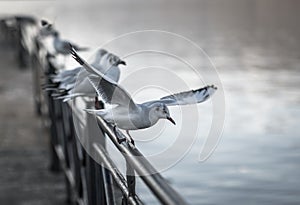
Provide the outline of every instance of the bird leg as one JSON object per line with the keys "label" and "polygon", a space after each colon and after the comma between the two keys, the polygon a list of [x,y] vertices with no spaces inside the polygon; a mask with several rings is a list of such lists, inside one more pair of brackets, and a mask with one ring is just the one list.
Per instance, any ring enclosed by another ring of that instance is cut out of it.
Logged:
{"label": "bird leg", "polygon": [[125,141],[126,141],[126,138],[121,138],[120,140],[119,136],[118,131],[116,127],[116,124],[113,124],[113,130],[116,136],[116,138],[119,144],[120,144]]}
{"label": "bird leg", "polygon": [[126,132],[130,139],[130,141],[134,146],[135,144],[135,143],[133,139],[129,133],[129,130],[126,130]]}

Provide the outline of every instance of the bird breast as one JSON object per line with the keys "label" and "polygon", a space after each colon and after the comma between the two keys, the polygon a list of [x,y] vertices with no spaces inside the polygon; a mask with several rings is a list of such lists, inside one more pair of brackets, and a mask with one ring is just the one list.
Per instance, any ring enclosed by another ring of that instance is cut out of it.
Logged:
{"label": "bird breast", "polygon": [[116,125],[118,127],[121,129],[128,130],[135,130],[140,129],[147,128],[153,125],[151,121],[149,120],[149,116],[139,110],[131,111],[129,112],[128,108],[122,107],[123,106],[118,106],[118,107],[111,109],[110,113],[108,114],[104,117],[106,121],[112,122],[113,121]]}

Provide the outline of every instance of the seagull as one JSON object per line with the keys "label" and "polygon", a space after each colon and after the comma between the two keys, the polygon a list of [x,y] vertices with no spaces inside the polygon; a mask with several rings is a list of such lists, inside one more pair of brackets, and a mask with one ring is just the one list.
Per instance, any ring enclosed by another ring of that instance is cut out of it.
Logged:
{"label": "seagull", "polygon": [[54,39],[54,43],[53,41],[54,48],[56,52],[56,53],[64,55],[69,55],[69,51],[73,46],[76,50],[81,51],[85,51],[89,49],[86,47],[79,47],[79,46],[72,43],[66,40],[61,39],[58,31],[53,33]]}
{"label": "seagull", "polygon": [[[63,96],[56,96],[57,99],[61,99],[65,102],[79,96],[95,96],[95,90],[87,77],[91,74],[81,67],[79,67],[72,70],[66,70],[53,77],[52,80],[54,83],[59,83],[57,90],[62,90]],[[126,65],[126,62],[115,55],[111,53],[104,49],[98,49],[93,56],[91,65],[97,70],[103,74],[108,78],[115,82],[118,82],[120,77],[120,70],[119,65]]]}
{"label": "seagull", "polygon": [[[107,103],[115,106],[111,108],[98,110],[96,109],[85,109],[86,112],[99,116],[115,128],[117,127],[123,130],[125,130],[130,139],[131,142],[134,146],[134,141],[129,132],[129,130],[136,130],[150,127],[156,124],[161,119],[166,119],[175,125],[176,124],[170,115],[168,106],[183,105],[199,103],[206,101],[218,89],[213,84],[196,90],[192,90],[179,93],[163,97],[157,100],[145,102],[141,104],[137,104],[126,90],[115,82],[108,78],[79,56],[75,49],[72,47],[71,53],[72,57],[91,74],[88,78],[94,87],[98,95]],[[127,139],[122,140],[118,139],[119,143]]]}
{"label": "seagull", "polygon": [[[63,70],[57,74],[50,75],[49,78],[51,79],[52,83],[45,85],[44,88],[47,91],[51,90],[56,91],[67,91],[73,88],[74,88],[76,81],[77,76],[80,72],[82,69],[82,67],[76,67],[76,68],[69,70]],[[98,68],[97,64],[96,66],[95,64],[95,68]]]}
{"label": "seagull", "polygon": [[85,47],[80,47],[77,45],[70,42],[66,40],[61,39],[60,36],[59,32],[55,29],[54,30],[54,26],[47,21],[45,20],[41,20],[41,23],[42,27],[40,30],[40,35],[44,37],[48,37],[50,36],[54,37],[53,42],[53,46],[56,53],[56,54],[69,55],[69,51],[73,46],[76,50],[81,51],[85,51],[89,49]]}

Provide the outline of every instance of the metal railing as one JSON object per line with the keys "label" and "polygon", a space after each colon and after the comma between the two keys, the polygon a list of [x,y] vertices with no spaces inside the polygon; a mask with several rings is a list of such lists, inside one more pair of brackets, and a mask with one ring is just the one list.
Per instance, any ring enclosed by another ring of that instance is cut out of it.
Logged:
{"label": "metal railing", "polygon": [[[55,74],[58,70],[45,55],[40,55],[48,53],[39,46],[39,42],[31,41],[37,44],[31,46],[35,48],[34,52],[28,52],[28,48],[24,47],[21,52],[27,52],[30,59],[33,74],[34,92],[34,97],[37,113],[42,117],[44,124],[50,129],[50,159],[51,163],[50,167],[53,172],[63,171],[65,177],[68,200],[70,204],[102,205],[107,204],[132,204],[130,205],[144,204],[137,195],[136,188],[136,178],[134,172],[138,175],[153,194],[161,204],[176,205],[182,205],[187,204],[184,200],[155,169],[137,148],[130,143],[125,142],[119,143],[116,134],[110,125],[106,123],[102,118],[88,115],[84,119],[78,111],[76,106],[72,106],[71,103],[65,103],[60,100],[55,100],[52,96],[53,91],[42,91],[41,83],[51,83],[50,75]],[[111,141],[124,158],[126,165],[126,174],[122,173],[111,158],[106,147],[106,141],[107,137]],[[89,147],[83,146],[77,135],[74,119],[80,119],[75,122],[83,123],[85,139],[89,141]],[[25,38],[24,35],[28,38],[37,39],[34,35],[21,31],[22,35],[18,38]],[[93,152],[97,159],[93,159],[88,152]],[[90,106],[92,102],[86,100],[86,106]],[[25,26],[21,23],[20,30]],[[85,121],[81,122],[83,118]]]}

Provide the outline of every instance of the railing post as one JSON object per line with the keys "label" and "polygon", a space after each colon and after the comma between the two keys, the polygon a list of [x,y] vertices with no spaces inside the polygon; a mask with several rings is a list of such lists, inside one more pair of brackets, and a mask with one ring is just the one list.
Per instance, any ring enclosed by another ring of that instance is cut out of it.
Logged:
{"label": "railing post", "polygon": [[106,205],[106,201],[105,188],[104,183],[102,166],[97,163],[90,155],[94,151],[91,145],[93,141],[97,141],[105,147],[105,139],[103,134],[99,128],[96,121],[95,117],[91,115],[87,115],[85,135],[84,147],[87,149],[86,152],[86,167],[87,181],[88,197],[89,205]]}
{"label": "railing post", "polygon": [[106,204],[109,205],[114,205],[117,203],[115,202],[114,189],[113,191],[114,185],[112,179],[112,177],[108,169],[107,170],[105,166],[104,168],[103,162],[102,165],[103,175],[105,190],[106,200]]}
{"label": "railing post", "polygon": [[61,118],[63,126],[63,133],[66,145],[65,145],[67,150],[67,154],[69,165],[68,167],[74,179],[74,183],[72,188],[71,186],[72,192],[72,199],[77,201],[83,199],[83,188],[81,174],[81,168],[83,165],[82,160],[83,160],[81,156],[81,159],[79,155],[80,151],[80,147],[77,146],[77,142],[76,131],[75,133],[73,129],[72,110],[68,107],[70,106],[66,103],[61,102],[60,105],[61,103],[62,118]]}
{"label": "railing post", "polygon": [[134,169],[129,160],[125,157],[126,161],[126,175],[127,183],[129,194],[129,196],[135,197],[136,193],[135,188],[136,184],[135,173]]}
{"label": "railing post", "polygon": [[40,80],[41,76],[40,74],[40,70],[39,66],[41,66],[38,60],[37,54],[33,54],[32,56],[31,54],[31,63],[32,75],[33,87],[32,85],[33,91],[33,97],[35,109],[36,114],[39,116],[43,115],[42,114],[41,101],[41,91],[40,87],[41,83]]}
{"label": "railing post", "polygon": [[[52,96],[53,91],[49,91],[47,94],[48,108],[48,112],[50,119],[50,167],[51,171],[56,172],[60,171],[60,168],[59,159],[55,150],[55,146],[58,145],[58,136],[56,124],[56,118],[55,111],[56,113],[55,106],[55,102]],[[52,83],[49,77],[50,74],[54,74],[55,73],[55,69],[56,68],[52,67],[51,63],[48,63],[49,68],[47,68],[48,71],[46,75],[47,81],[45,82],[50,83]]]}

